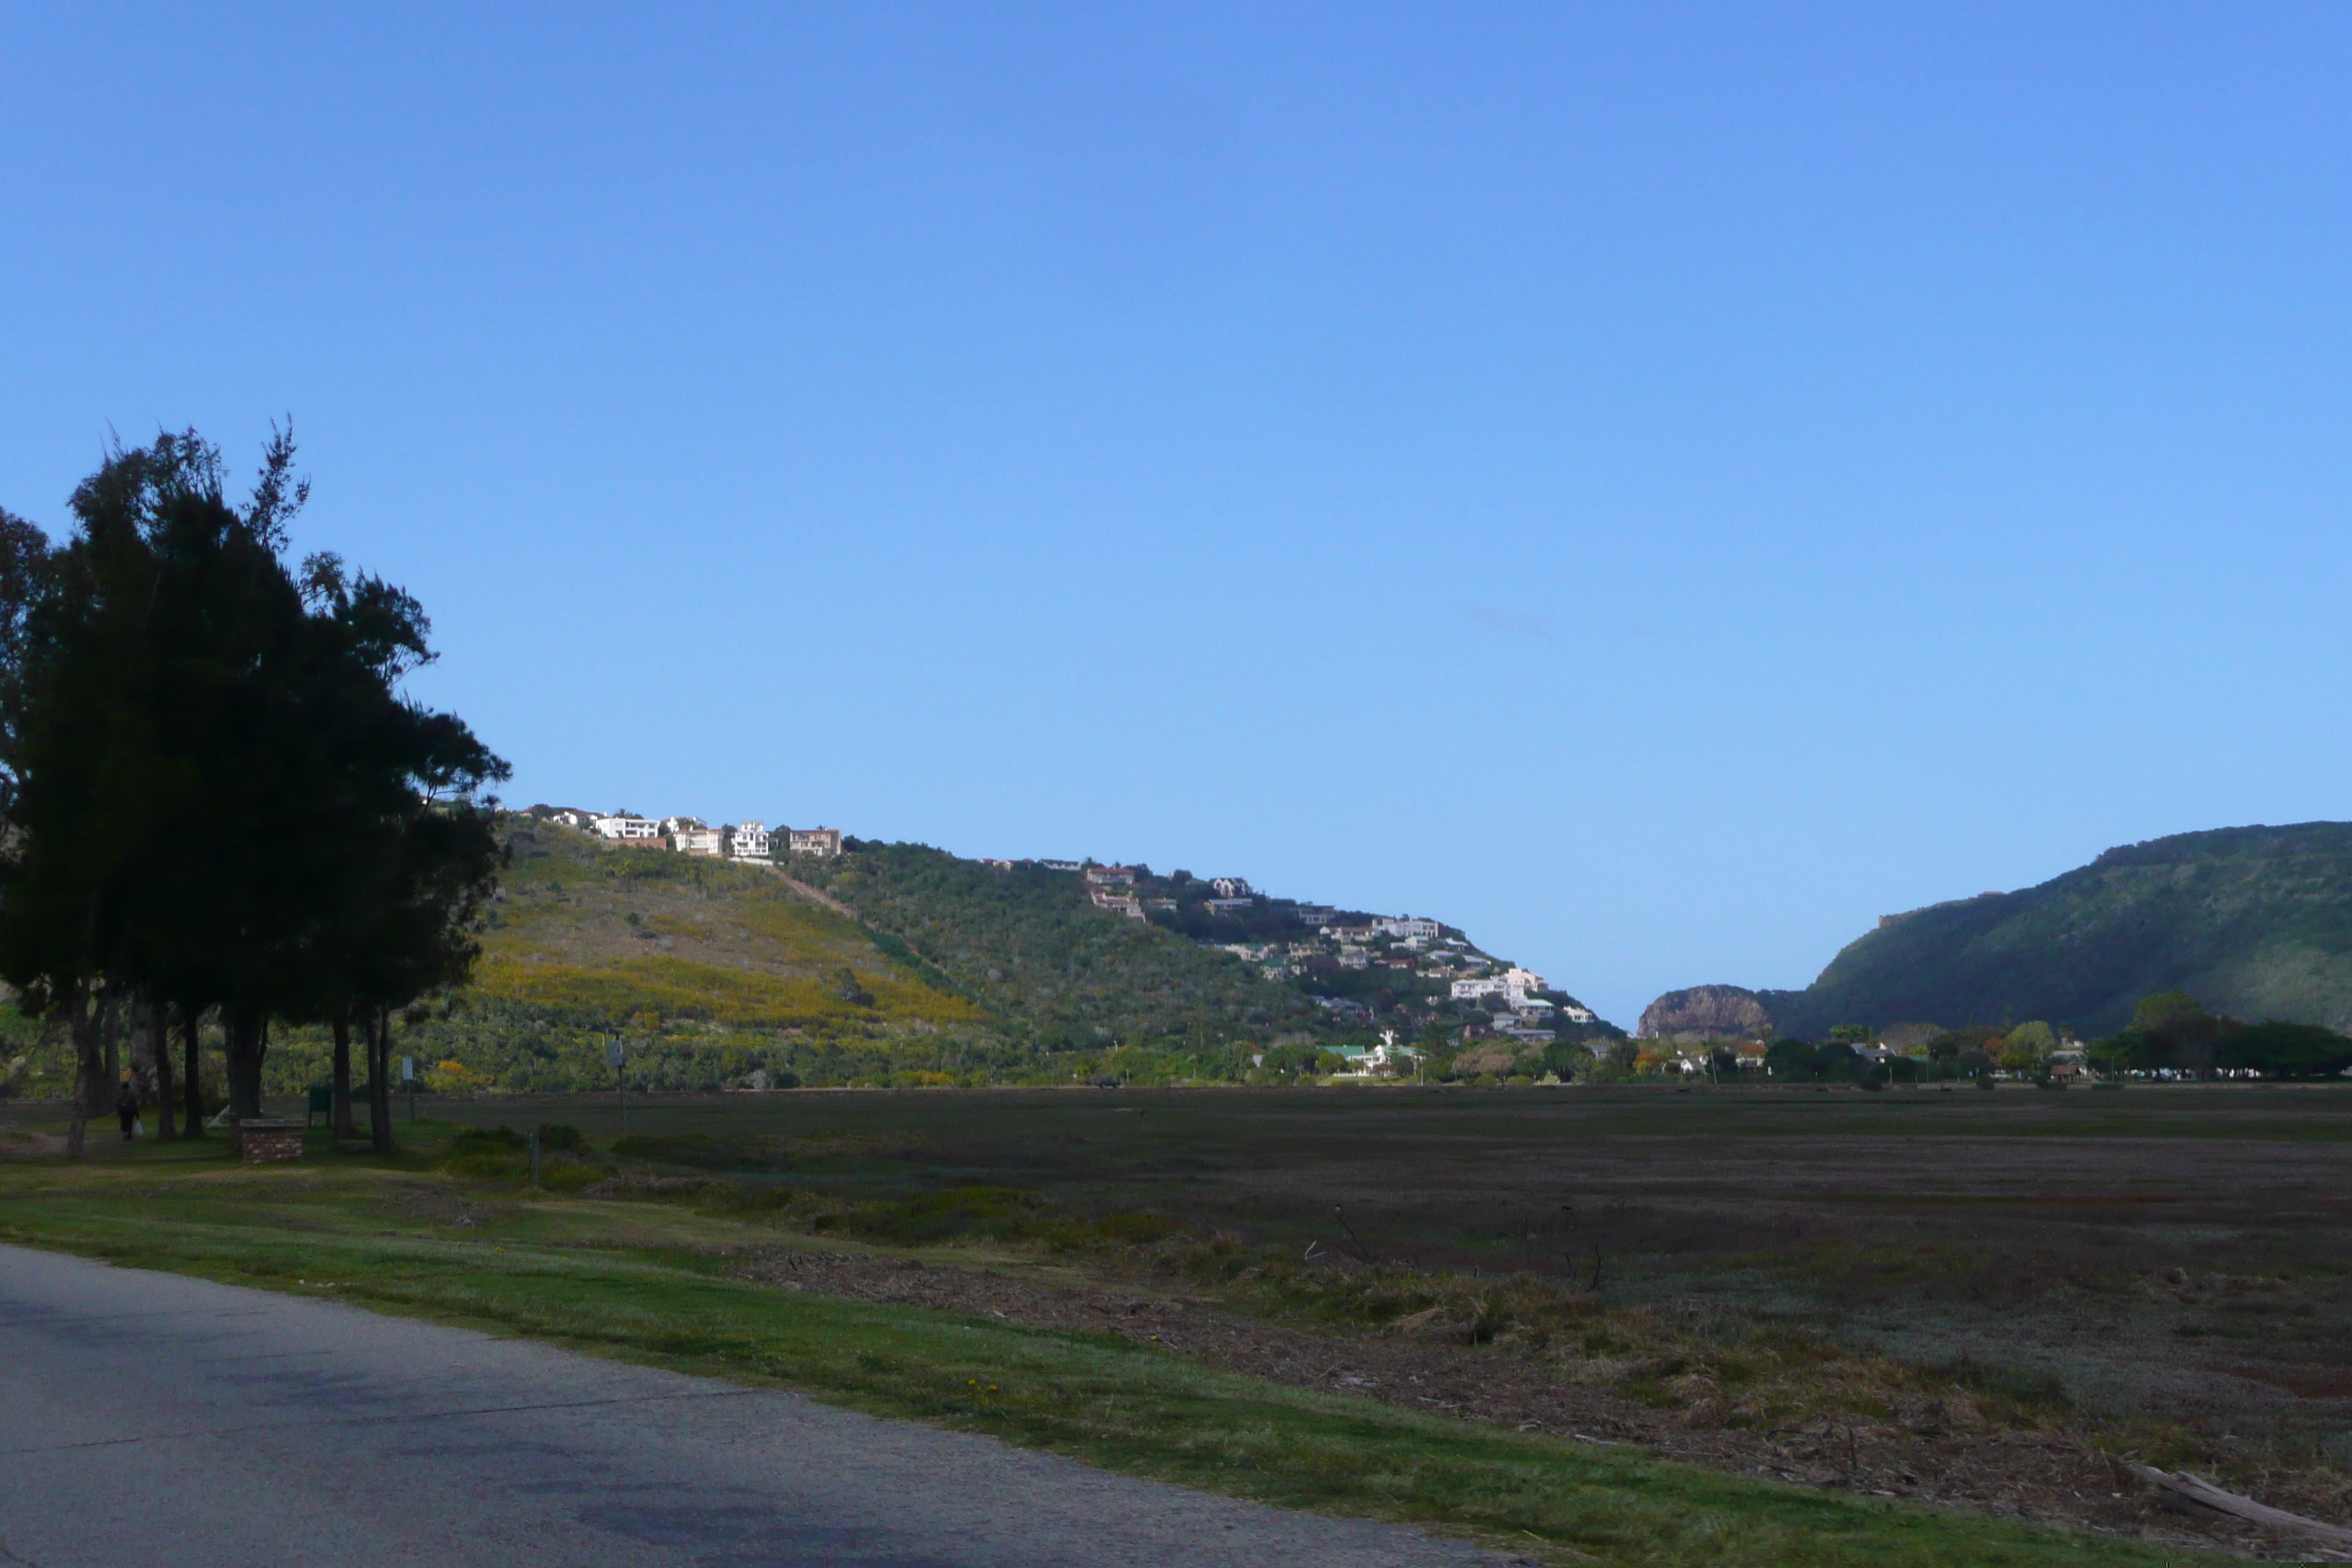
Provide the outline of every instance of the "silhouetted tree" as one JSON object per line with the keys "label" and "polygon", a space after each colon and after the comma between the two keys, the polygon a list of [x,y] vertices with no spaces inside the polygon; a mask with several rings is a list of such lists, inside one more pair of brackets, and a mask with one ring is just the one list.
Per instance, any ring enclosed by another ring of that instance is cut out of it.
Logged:
{"label": "silhouetted tree", "polygon": [[[75,535],[57,552],[27,526],[0,516],[0,970],[32,1008],[65,1017],[74,1029],[83,1107],[111,1086],[95,1082],[100,1006],[138,994],[177,1007],[186,1044],[190,1126],[198,1126],[197,1020],[216,1007],[226,1040],[230,1104],[240,1117],[257,1113],[271,1020],[329,1020],[345,1043],[354,1015],[366,1016],[372,1053],[383,1051],[389,1010],[462,979],[476,952],[468,932],[501,862],[478,789],[509,771],[458,720],[403,700],[399,681],[431,656],[421,606],[379,578],[349,579],[332,557],[314,557],[299,584],[285,563],[286,524],[305,500],[289,434],[274,434],[250,500],[240,509],[224,499],[218,454],[190,432],[134,451],[118,447],[74,495]],[[348,1095],[348,1053],[340,1053],[338,1081]]]}

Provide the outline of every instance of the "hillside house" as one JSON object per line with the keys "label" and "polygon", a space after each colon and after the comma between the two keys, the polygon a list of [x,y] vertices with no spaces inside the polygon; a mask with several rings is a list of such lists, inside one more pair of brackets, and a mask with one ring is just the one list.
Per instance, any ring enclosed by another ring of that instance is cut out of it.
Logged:
{"label": "hillside house", "polygon": [[1300,904],[1294,909],[1295,917],[1299,924],[1311,928],[1318,928],[1329,924],[1336,920],[1338,912],[1336,908],[1328,906]]}
{"label": "hillside house", "polygon": [[1342,968],[1353,970],[1366,970],[1370,964],[1370,955],[1368,950],[1362,947],[1350,944],[1342,944],[1339,950],[1338,962]]}
{"label": "hillside house", "polygon": [[1137,879],[1136,868],[1115,865],[1087,866],[1084,874],[1087,883],[1103,886],[1133,886]]}
{"label": "hillside house", "polygon": [[1373,929],[1381,934],[1399,939],[1414,938],[1434,941],[1442,935],[1440,923],[1433,920],[1400,917],[1395,919],[1376,921]]}
{"label": "hillside house", "polygon": [[1212,916],[1228,916],[1236,915],[1253,907],[1255,900],[1245,897],[1229,897],[1209,900],[1203,906]]}
{"label": "hillside house", "polygon": [[1147,918],[1138,900],[1132,894],[1123,894],[1098,888],[1090,890],[1090,898],[1097,907],[1125,915],[1129,918],[1140,921]]}
{"label": "hillside house", "polygon": [[748,821],[726,828],[728,857],[734,859],[763,864],[771,863],[771,840],[762,822]]}
{"label": "hillside house", "polygon": [[664,835],[661,825],[654,821],[625,813],[593,818],[593,828],[599,837],[609,843],[651,845],[658,843]]}
{"label": "hillside house", "polygon": [[1084,868],[1082,863],[1074,861],[1049,859],[1042,859],[1035,862],[1042,868],[1048,870],[1059,872],[1079,872]]}
{"label": "hillside house", "polygon": [[1225,877],[1211,879],[1208,885],[1220,900],[1248,899],[1255,891],[1245,879]]}
{"label": "hillside house", "polygon": [[836,858],[842,853],[843,834],[838,828],[818,827],[808,829],[785,829],[787,847],[790,853],[822,858]]}
{"label": "hillside house", "polygon": [[677,828],[669,835],[671,847],[677,853],[704,858],[721,858],[724,852],[723,833],[719,829],[702,826]]}

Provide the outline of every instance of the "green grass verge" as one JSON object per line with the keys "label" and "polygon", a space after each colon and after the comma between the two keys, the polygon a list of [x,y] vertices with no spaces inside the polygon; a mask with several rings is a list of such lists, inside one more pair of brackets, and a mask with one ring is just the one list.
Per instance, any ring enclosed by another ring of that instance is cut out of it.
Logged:
{"label": "green grass verge", "polygon": [[[990,1435],[1105,1468],[1297,1508],[1471,1531],[1544,1561],[1681,1565],[2155,1564],[2189,1559],[2179,1551],[1750,1480],[1615,1449],[1400,1412],[1206,1369],[1108,1335],[1036,1331],[954,1313],[840,1300],[747,1284],[717,1273],[718,1260],[689,1247],[774,1235],[666,1205],[523,1198],[359,1159],[301,1170],[240,1171],[225,1165],[215,1143],[207,1152],[164,1143],[79,1167],[47,1163],[0,1166],[0,1239],[489,1330],[684,1372],[790,1386],[833,1404]],[[462,1199],[473,1222],[453,1236],[449,1223]]]}

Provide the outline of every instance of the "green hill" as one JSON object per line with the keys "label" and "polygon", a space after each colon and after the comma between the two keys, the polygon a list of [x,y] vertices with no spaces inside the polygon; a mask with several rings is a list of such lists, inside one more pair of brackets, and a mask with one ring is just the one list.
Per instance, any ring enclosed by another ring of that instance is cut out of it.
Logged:
{"label": "green hill", "polygon": [[[429,1090],[577,1091],[612,1085],[605,1047],[616,1032],[629,1040],[628,1081],[657,1089],[812,1086],[1226,1080],[1250,1076],[1267,1049],[1370,1044],[1379,1026],[1410,1037],[1488,1026],[1493,1006],[1449,997],[1454,975],[1504,973],[1508,963],[1476,952],[1457,929],[1424,922],[1434,932],[1318,935],[1324,924],[1363,926],[1374,917],[1258,896],[1217,901],[1208,882],[1123,867],[1128,881],[1095,888],[1076,867],[967,860],[925,846],[847,840],[838,859],[790,857],[774,868],[604,843],[541,814],[511,813],[502,826],[511,861],[480,932],[483,954],[468,986],[399,1020],[394,1056],[417,1058]],[[0,1095],[59,1093],[72,1072],[62,1037],[11,1013],[0,1025]],[[324,1081],[330,1046],[321,1029],[275,1029],[265,1072],[274,1092]],[[1560,1042],[1619,1034],[1553,991]]]}
{"label": "green hill", "polygon": [[1948,1027],[2033,1017],[2065,1023],[2089,1037],[2121,1028],[2139,997],[2173,989],[2188,991],[2211,1010],[2252,1020],[2281,1018],[2352,1029],[2352,823],[2316,822],[2289,826],[2249,826],[2181,835],[2108,850],[2091,863],[2032,889],[1948,902],[1892,916],[1842,951],[1805,991],[1754,993],[1781,1031],[1813,1037],[1838,1023],[1935,1022]]}
{"label": "green hill", "polygon": [[[1240,1079],[1269,1047],[1368,1042],[1376,1021],[1415,1032],[1472,1015],[1446,999],[1447,979],[1427,972],[1430,955],[1385,937],[1369,941],[1356,968],[1343,967],[1336,942],[1316,938],[1291,900],[1254,898],[1244,910],[1215,910],[1207,884],[1133,868],[1133,913],[1097,906],[1087,879],[1073,868],[962,859],[926,846],[850,841],[838,859],[790,857],[774,869],[642,847],[614,847],[542,816],[516,813],[505,821],[511,863],[482,934],[483,956],[468,988],[403,1024],[395,1054],[421,1058],[430,1089],[567,1090],[611,1084],[604,1047],[616,1030],[630,1039],[630,1082],[659,1089],[1064,1082],[1108,1076],[1137,1082]],[[279,1030],[270,1052],[271,1082],[290,1089],[322,1078],[328,1047],[320,1030]],[[1327,949],[1301,957],[1298,937]]]}

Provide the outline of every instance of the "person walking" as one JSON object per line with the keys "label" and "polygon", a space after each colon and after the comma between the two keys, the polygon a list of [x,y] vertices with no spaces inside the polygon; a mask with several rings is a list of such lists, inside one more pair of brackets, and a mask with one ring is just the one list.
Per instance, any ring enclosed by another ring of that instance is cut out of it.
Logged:
{"label": "person walking", "polygon": [[132,1141],[134,1126],[140,1109],[137,1094],[127,1075],[118,1087],[115,1106],[123,1141]]}

